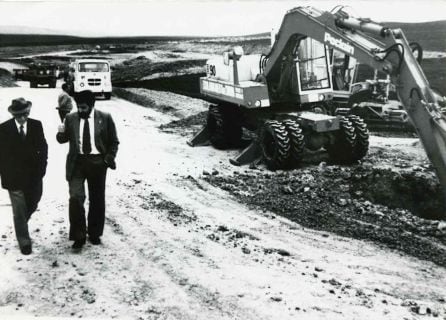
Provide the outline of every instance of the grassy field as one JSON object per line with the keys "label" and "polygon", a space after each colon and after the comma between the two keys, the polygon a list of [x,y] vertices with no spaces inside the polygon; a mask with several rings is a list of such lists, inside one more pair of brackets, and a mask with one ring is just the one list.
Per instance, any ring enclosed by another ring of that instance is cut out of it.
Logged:
{"label": "grassy field", "polygon": [[434,21],[436,22],[414,23],[392,23],[384,24],[392,28],[401,28],[406,36],[409,42],[418,42],[422,46],[424,50],[435,51],[446,51],[446,21]]}

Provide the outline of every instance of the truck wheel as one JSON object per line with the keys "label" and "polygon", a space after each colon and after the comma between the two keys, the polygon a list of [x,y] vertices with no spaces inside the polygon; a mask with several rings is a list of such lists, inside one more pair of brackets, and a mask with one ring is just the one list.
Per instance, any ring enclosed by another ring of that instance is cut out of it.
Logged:
{"label": "truck wheel", "polygon": [[287,132],[290,141],[290,145],[289,160],[290,165],[293,165],[301,161],[305,146],[304,136],[301,129],[299,124],[295,121],[291,119],[287,119],[282,122]]}
{"label": "truck wheel", "polygon": [[104,92],[104,96],[105,100],[110,100],[111,98],[111,93],[110,92],[106,92],[105,94]]}
{"label": "truck wheel", "polygon": [[331,159],[336,162],[341,163],[351,163],[355,161],[354,156],[356,141],[355,129],[351,121],[349,121],[345,116],[340,119],[340,128],[334,135],[334,141],[326,145],[325,147]]}
{"label": "truck wheel", "polygon": [[52,81],[49,85],[50,87],[51,88],[56,88],[57,80]]}
{"label": "truck wheel", "polygon": [[369,133],[367,127],[362,118],[355,115],[351,115],[347,117],[351,122],[354,128],[355,133],[356,137],[355,142],[355,146],[353,152],[353,160],[356,161],[361,159],[367,154],[369,145]]}
{"label": "truck wheel", "polygon": [[315,105],[311,107],[310,111],[315,113],[322,114],[328,114],[327,108],[323,105],[321,104],[317,104],[319,105]]}
{"label": "truck wheel", "polygon": [[224,149],[237,146],[240,144],[242,133],[242,129],[239,123],[231,113],[231,109],[226,110],[219,106],[210,106],[208,113],[207,122],[207,126],[209,133],[211,143],[215,148],[220,149]]}
{"label": "truck wheel", "polygon": [[260,129],[259,140],[262,151],[262,154],[266,164],[270,169],[278,169],[283,168],[286,166],[290,153],[290,140],[285,126],[281,122],[274,120],[267,120]]}
{"label": "truck wheel", "polygon": [[34,82],[30,82],[30,88],[37,88],[37,84]]}

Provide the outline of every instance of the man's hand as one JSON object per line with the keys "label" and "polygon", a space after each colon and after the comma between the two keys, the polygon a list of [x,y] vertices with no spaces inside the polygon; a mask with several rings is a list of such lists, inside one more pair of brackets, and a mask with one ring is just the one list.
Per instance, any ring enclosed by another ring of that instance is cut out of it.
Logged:
{"label": "man's hand", "polygon": [[66,125],[62,124],[58,126],[58,132],[60,133],[64,133],[65,131],[65,126]]}
{"label": "man's hand", "polygon": [[107,166],[108,167],[113,170],[117,169],[116,168],[116,165],[114,159],[114,157],[112,155],[109,154],[105,155],[104,160],[104,161]]}

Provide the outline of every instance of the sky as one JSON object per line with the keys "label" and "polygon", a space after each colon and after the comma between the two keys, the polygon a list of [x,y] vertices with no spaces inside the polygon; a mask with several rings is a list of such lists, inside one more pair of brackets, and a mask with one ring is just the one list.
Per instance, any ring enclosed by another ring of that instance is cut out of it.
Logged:
{"label": "sky", "polygon": [[376,21],[420,22],[427,21],[446,20],[446,0],[403,1],[385,0],[351,0],[337,1],[327,0],[297,1],[281,0],[277,1],[247,0],[231,1],[217,0],[187,1],[96,0],[92,0],[12,1],[0,0],[0,31],[8,27],[26,27],[21,30],[38,29],[49,29],[72,35],[87,36],[189,35],[193,36],[244,35],[270,31],[278,28],[286,11],[298,6],[311,6],[324,10],[330,10],[338,5],[346,6],[351,14],[358,17],[370,18]]}

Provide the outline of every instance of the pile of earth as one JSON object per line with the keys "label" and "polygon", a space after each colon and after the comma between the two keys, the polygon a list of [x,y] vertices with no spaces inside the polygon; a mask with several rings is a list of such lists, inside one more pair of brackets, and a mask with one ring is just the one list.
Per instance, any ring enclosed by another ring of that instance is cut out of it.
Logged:
{"label": "pile of earth", "polygon": [[114,66],[112,74],[112,80],[115,86],[126,86],[126,83],[131,83],[136,84],[133,82],[145,80],[144,78],[154,74],[163,74],[167,73],[176,74],[181,73],[181,71],[197,67],[202,72],[204,72],[204,67],[207,61],[202,59],[188,60],[178,60],[166,62],[160,62],[152,61],[144,56],[138,56],[140,57],[124,61],[122,64],[118,64]]}
{"label": "pile of earth", "polygon": [[374,155],[361,164],[352,166],[329,165],[325,162],[289,171],[277,171],[273,172],[260,168],[249,169],[243,172],[235,171],[229,176],[223,176],[215,172],[203,172],[203,178],[209,183],[231,193],[240,201],[255,208],[275,213],[298,223],[304,227],[335,233],[343,236],[371,241],[441,265],[446,267],[446,222],[430,218],[439,218],[444,211],[441,189],[437,179],[429,166],[411,166],[403,170],[383,169],[372,165]]}
{"label": "pile of earth", "polygon": [[12,74],[8,71],[0,68],[0,87],[15,87],[17,86],[13,78]]}

